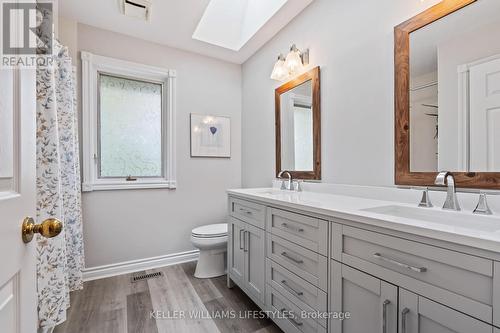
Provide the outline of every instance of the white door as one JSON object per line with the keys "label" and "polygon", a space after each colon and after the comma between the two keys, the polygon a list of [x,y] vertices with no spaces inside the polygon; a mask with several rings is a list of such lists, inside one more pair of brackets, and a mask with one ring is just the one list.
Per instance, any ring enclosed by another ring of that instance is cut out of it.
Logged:
{"label": "white door", "polygon": [[24,244],[21,237],[21,227],[23,219],[28,216],[35,217],[35,186],[36,120],[35,116],[36,102],[36,90],[35,71],[26,69],[18,70],[0,69],[0,332],[5,333],[31,333],[36,332],[37,320],[35,253],[35,243]]}
{"label": "white door", "polygon": [[477,172],[500,172],[500,59],[496,59],[471,67],[470,70],[470,170]]}

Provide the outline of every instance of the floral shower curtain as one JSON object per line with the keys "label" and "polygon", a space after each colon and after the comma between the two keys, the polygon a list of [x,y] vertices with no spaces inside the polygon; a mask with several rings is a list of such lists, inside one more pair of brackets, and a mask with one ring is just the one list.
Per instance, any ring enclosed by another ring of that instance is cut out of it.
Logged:
{"label": "floral shower curtain", "polygon": [[54,40],[53,49],[54,61],[52,66],[37,69],[37,217],[39,223],[47,218],[55,217],[60,219],[64,225],[62,233],[57,237],[50,239],[37,237],[37,279],[39,324],[41,328],[53,327],[66,320],[66,310],[69,306],[69,291],[82,288],[82,271],[84,263],[82,228],[80,174],[76,98],[75,75],[67,49]]}

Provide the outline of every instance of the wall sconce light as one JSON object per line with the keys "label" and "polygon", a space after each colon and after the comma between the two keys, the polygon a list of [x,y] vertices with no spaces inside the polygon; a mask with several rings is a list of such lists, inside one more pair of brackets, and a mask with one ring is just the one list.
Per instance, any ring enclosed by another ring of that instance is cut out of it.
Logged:
{"label": "wall sconce light", "polygon": [[290,52],[287,54],[286,59],[281,53],[279,56],[277,61],[274,66],[271,76],[271,79],[275,80],[282,81],[291,76],[292,76],[302,70],[304,66],[309,64],[309,50],[307,49],[301,52],[294,43],[290,48]]}
{"label": "wall sconce light", "polygon": [[285,79],[289,76],[289,72],[288,69],[285,64],[285,58],[281,53],[278,57],[278,59],[275,64],[271,75],[271,79],[281,81]]}

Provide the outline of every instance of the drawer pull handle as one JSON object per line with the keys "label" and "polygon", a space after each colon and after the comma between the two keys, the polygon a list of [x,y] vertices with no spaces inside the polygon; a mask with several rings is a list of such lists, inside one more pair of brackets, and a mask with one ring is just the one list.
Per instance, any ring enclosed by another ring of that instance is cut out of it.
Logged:
{"label": "drawer pull handle", "polygon": [[401,324],[402,332],[400,333],[406,333],[407,331],[407,316],[410,311],[408,308],[404,308],[401,313]]}
{"label": "drawer pull handle", "polygon": [[[293,316],[288,317],[288,319],[296,326],[302,326],[303,324],[302,322],[298,322],[293,318],[291,317]],[[288,312],[294,316],[296,315],[291,311],[288,311],[284,308],[283,308],[279,311],[283,313],[284,312]]]}
{"label": "drawer pull handle", "polygon": [[403,263],[397,261],[383,256],[379,253],[375,253],[374,252],[373,257],[381,260],[398,266],[415,272],[422,273],[427,271],[427,268],[423,267],[416,267]]}
{"label": "drawer pull handle", "polygon": [[382,305],[383,306],[382,317],[382,331],[383,333],[387,333],[387,306],[391,303],[389,300],[385,300]]}
{"label": "drawer pull handle", "polygon": [[305,262],[302,260],[296,259],[290,256],[285,252],[282,252],[281,255],[286,258],[298,264],[302,264]]}
{"label": "drawer pull handle", "polygon": [[250,232],[248,231],[244,231],[244,252],[248,252],[249,250],[250,236]]}
{"label": "drawer pull handle", "polygon": [[244,238],[242,243],[242,233],[244,236],[244,229],[240,229],[239,234],[239,246],[240,250],[244,250],[245,246],[245,244],[244,246],[245,242]]}
{"label": "drawer pull handle", "polygon": [[302,296],[303,294],[303,292],[296,291],[296,290],[289,286],[286,280],[282,280],[281,283],[298,296]]}
{"label": "drawer pull handle", "polygon": [[292,323],[297,326],[302,326],[303,324],[302,322],[298,322],[293,318],[289,318]]}
{"label": "drawer pull handle", "polygon": [[240,212],[242,212],[248,215],[250,215],[253,213],[251,211],[243,209],[244,208],[239,208]]}
{"label": "drawer pull handle", "polygon": [[289,224],[285,223],[282,223],[281,226],[282,226],[293,231],[300,232],[304,232],[304,229],[300,228],[294,228],[287,225]]}

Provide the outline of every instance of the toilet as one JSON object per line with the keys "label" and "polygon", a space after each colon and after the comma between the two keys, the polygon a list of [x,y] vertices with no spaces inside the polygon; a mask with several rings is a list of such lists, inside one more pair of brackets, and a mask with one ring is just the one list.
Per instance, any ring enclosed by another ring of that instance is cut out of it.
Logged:
{"label": "toilet", "polygon": [[191,241],[194,246],[200,250],[199,257],[194,276],[197,278],[211,278],[221,276],[227,273],[225,268],[226,262],[225,258],[227,250],[228,232],[227,223],[222,223],[220,224],[214,224],[198,227],[192,230]]}

